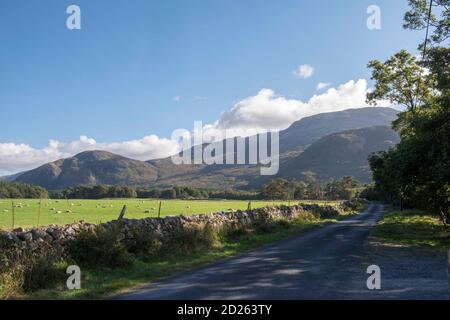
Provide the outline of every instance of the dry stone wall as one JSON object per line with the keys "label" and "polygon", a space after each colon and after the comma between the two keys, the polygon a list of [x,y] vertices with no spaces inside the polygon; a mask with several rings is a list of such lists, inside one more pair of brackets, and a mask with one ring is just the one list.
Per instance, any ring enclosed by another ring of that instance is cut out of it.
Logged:
{"label": "dry stone wall", "polygon": [[[279,221],[289,221],[300,218],[322,217],[327,218],[339,216],[345,212],[346,208],[342,206],[300,205],[289,207],[285,206],[277,207],[269,207],[246,211],[235,211],[189,216],[170,216],[163,218],[129,219],[117,220],[99,225],[105,229],[120,228],[120,241],[132,240],[133,234],[132,230],[138,228],[147,232],[152,232],[159,236],[163,241],[184,228],[203,228],[208,225],[213,227],[230,229],[250,226],[258,223],[262,224]],[[73,224],[62,226],[51,226],[24,230],[18,229],[9,232],[0,230],[1,245],[0,250],[6,250],[6,248],[33,249],[37,248],[41,245],[50,245],[63,255],[66,245],[75,239],[78,233],[84,230],[95,230],[96,225],[81,221]]]}

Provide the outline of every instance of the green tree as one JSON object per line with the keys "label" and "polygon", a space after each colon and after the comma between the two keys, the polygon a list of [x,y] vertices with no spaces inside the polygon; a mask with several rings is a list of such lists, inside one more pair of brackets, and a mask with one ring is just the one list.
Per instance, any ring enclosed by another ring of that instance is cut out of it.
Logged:
{"label": "green tree", "polygon": [[394,103],[404,105],[411,111],[415,111],[417,107],[423,105],[432,95],[433,87],[429,85],[433,80],[433,75],[428,73],[418,62],[416,58],[404,49],[383,63],[377,60],[369,62],[368,67],[372,69],[372,80],[375,80],[375,89],[371,92],[367,94],[367,99],[369,103],[376,104],[378,100],[387,99]]}
{"label": "green tree", "polygon": [[433,0],[434,5],[430,7],[430,2],[423,0],[410,0],[411,10],[405,14],[405,28],[419,30],[430,27],[431,37],[428,47],[426,41],[418,46],[423,53],[423,58],[418,60],[406,51],[402,51],[385,62],[373,61],[368,66],[372,68],[372,78],[376,83],[374,91],[368,94],[368,101],[372,103],[379,99],[388,99],[395,103],[406,106],[406,111],[401,113],[394,123],[394,128],[400,132],[401,141],[397,147],[391,150],[371,156],[370,163],[375,183],[375,189],[388,200],[399,203],[402,208],[406,205],[431,210],[440,215],[445,226],[450,224],[449,204],[450,200],[450,145],[448,137],[450,137],[450,50],[444,42],[449,39],[449,18],[450,0]]}
{"label": "green tree", "polygon": [[290,184],[290,182],[284,179],[277,179],[271,181],[267,184],[262,187],[261,192],[261,197],[265,199],[278,200],[286,200],[291,199]]}
{"label": "green tree", "polygon": [[[447,0],[434,0],[431,3],[430,0],[410,0],[409,4],[411,8],[405,15],[404,29],[423,30],[427,28],[428,22],[433,29],[430,39],[432,43],[438,44],[449,39],[450,25],[450,2]],[[429,17],[430,9],[430,3],[431,5],[431,14]]]}
{"label": "green tree", "polygon": [[299,200],[306,199],[308,195],[307,190],[307,186],[303,181],[299,181],[301,182],[296,183],[295,187],[294,198]]}

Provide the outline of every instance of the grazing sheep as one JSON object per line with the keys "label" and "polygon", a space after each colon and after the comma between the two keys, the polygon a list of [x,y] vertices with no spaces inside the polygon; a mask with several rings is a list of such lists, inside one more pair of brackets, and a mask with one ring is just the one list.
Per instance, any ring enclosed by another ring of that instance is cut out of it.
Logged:
{"label": "grazing sheep", "polygon": [[62,213],[62,211],[58,211],[55,213],[60,214]]}

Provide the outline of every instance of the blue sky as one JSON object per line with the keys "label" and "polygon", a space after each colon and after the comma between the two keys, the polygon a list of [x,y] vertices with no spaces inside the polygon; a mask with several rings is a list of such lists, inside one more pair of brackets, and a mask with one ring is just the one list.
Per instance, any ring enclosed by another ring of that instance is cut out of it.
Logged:
{"label": "blue sky", "polygon": [[[368,61],[375,58],[383,59],[403,48],[414,51],[424,34],[402,30],[402,17],[407,8],[407,0],[342,0],[338,1],[282,0],[275,1],[259,0],[94,0],[45,0],[40,1],[2,0],[0,4],[0,117],[2,121],[0,144],[24,145],[39,150],[46,147],[50,139],[68,143],[84,135],[103,143],[135,140],[152,134],[168,139],[175,128],[192,128],[195,119],[212,124],[239,102],[256,95],[263,89],[269,89],[286,99],[308,101],[317,91],[317,83],[325,82],[336,88],[350,80],[369,79],[370,74],[366,67]],[[373,4],[381,6],[382,30],[372,32],[366,28],[367,7]],[[66,29],[66,8],[71,4],[79,5],[82,13],[82,30]],[[308,79],[296,78],[293,73],[302,63],[314,67],[314,74]],[[0,171],[9,172],[13,169],[0,161]]]}

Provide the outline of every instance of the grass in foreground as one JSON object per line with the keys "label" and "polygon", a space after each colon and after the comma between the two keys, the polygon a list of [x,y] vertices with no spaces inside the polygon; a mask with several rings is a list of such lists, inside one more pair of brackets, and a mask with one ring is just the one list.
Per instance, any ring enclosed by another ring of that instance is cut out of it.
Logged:
{"label": "grass in foreground", "polygon": [[415,210],[406,210],[402,212],[393,208],[388,208],[385,217],[373,231],[373,236],[382,241],[390,243],[414,246],[431,248],[439,250],[450,250],[450,230],[444,228],[439,218],[426,212]]}
{"label": "grass in foreground", "polygon": [[[160,200],[152,199],[113,199],[91,200],[56,200],[44,199],[39,207],[39,200],[31,199],[18,199],[12,200],[0,199],[0,229],[8,230],[17,227],[27,228],[38,226],[46,226],[52,224],[61,225],[76,222],[83,220],[95,224],[116,220],[124,204],[128,206],[125,218],[137,219],[157,217]],[[161,216],[174,215],[191,215],[232,210],[247,210],[249,201],[221,200],[162,200]],[[287,201],[252,201],[252,209],[268,206],[289,205]],[[311,201],[301,201],[315,203],[336,204],[340,201],[329,202]],[[14,225],[13,222],[13,202],[14,204]],[[292,204],[297,203],[292,200]]]}
{"label": "grass in foreground", "polygon": [[[246,233],[235,238],[226,238],[209,248],[199,248],[190,253],[182,254],[167,254],[150,261],[140,259],[135,261],[130,267],[115,269],[102,269],[82,272],[82,290],[76,291],[68,291],[65,287],[65,282],[59,284],[48,290],[41,290],[19,298],[30,299],[98,299],[107,298],[124,290],[141,285],[147,284],[155,280],[203,265],[236,255],[236,254],[300,234],[309,230],[334,222],[336,220],[317,220],[299,220],[288,223],[277,224],[262,232],[256,232]],[[61,272],[65,272],[65,266],[61,266]]]}

